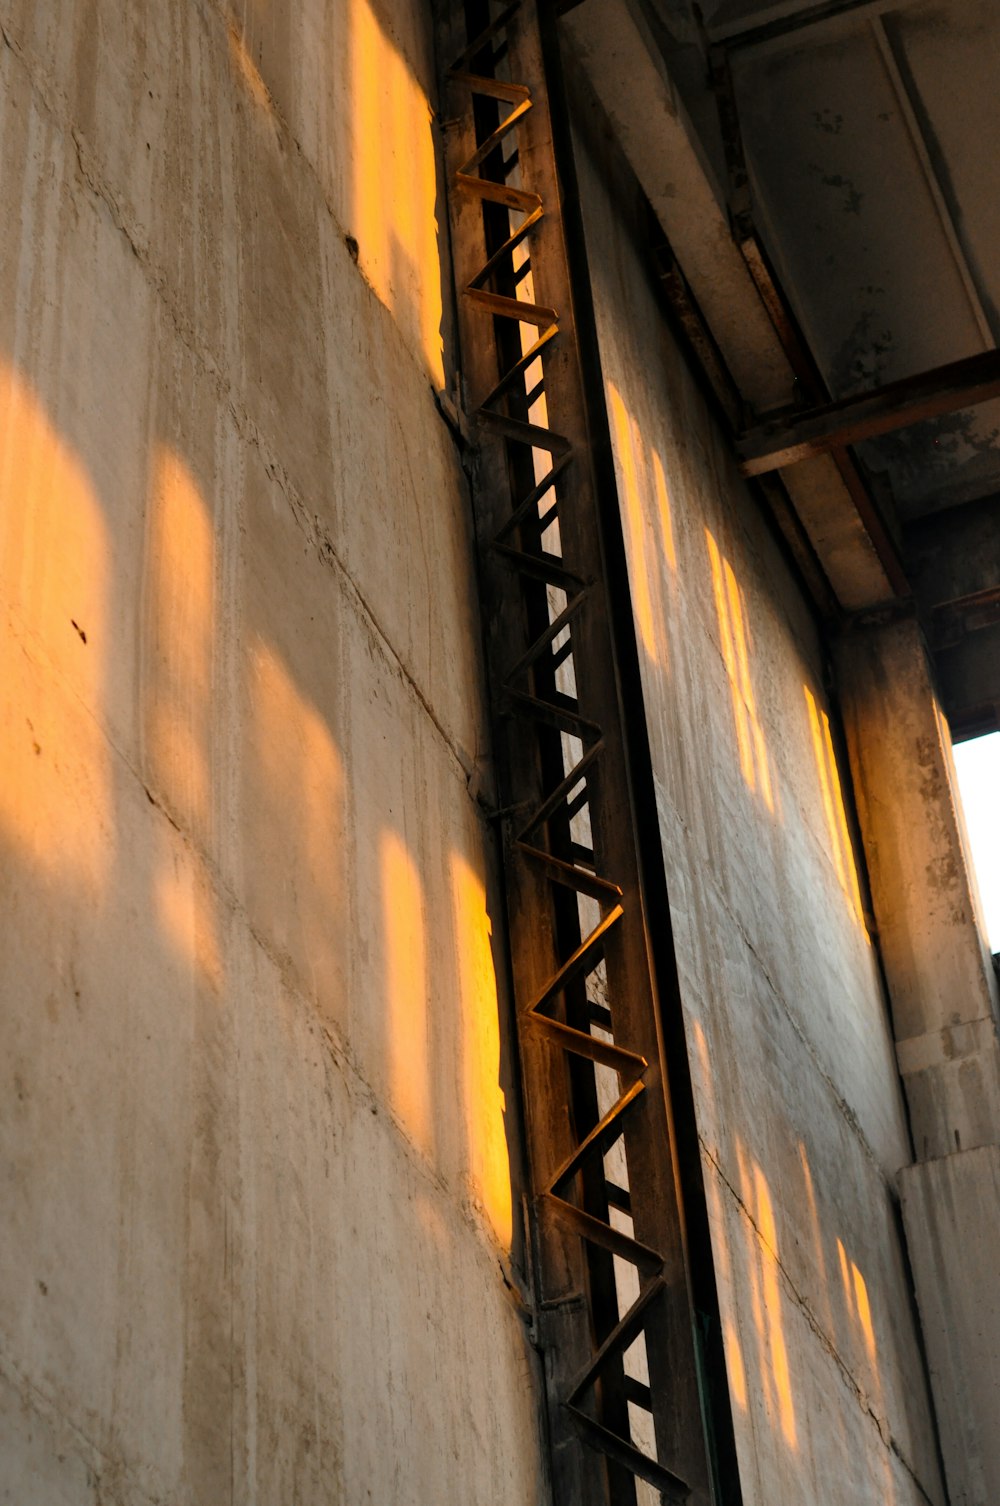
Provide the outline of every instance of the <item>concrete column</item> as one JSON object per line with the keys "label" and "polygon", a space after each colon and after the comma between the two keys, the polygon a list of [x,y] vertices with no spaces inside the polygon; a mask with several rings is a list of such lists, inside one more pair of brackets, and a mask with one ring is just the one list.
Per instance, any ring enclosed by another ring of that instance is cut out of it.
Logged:
{"label": "concrete column", "polygon": [[952,1506],[989,1506],[1000,1499],[1000,1441],[996,1426],[1000,1393],[1000,1302],[995,1297],[996,1253],[1000,1248],[1000,1061],[997,982],[978,916],[979,904],[967,859],[963,820],[957,802],[949,731],[941,712],[922,636],[914,620],[848,632],[837,651],[841,698],[877,925],[890,993],[898,1062],[910,1114],[916,1161],[898,1174],[903,1215],[928,1357]]}

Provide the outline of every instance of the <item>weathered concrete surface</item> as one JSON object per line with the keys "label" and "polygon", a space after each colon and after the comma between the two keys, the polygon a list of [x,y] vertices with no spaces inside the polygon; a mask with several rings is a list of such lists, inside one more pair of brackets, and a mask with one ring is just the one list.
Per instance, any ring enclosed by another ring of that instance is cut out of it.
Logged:
{"label": "weathered concrete surface", "polygon": [[911,1157],[887,1017],[867,933],[814,625],[658,313],[656,301],[597,168],[580,142],[581,186],[665,854],[693,1074],[745,1501],[912,1506],[942,1499],[932,1420],[895,1208],[894,1175]]}
{"label": "weathered concrete surface", "polygon": [[510,1267],[518,1156],[489,918],[497,912],[488,842],[466,779],[485,749],[468,503],[460,467],[431,395],[443,372],[429,49],[422,4],[312,3],[282,10],[202,4],[25,4],[0,10],[0,140],[9,213],[0,228],[0,913],[0,1054],[5,1233],[0,1259],[0,1499],[27,1506],[133,1503],[526,1502],[543,1496],[536,1375]]}
{"label": "weathered concrete surface", "polygon": [[845,634],[838,651],[839,673],[859,811],[869,855],[873,901],[892,1002],[897,1055],[906,1090],[917,1158],[923,1160],[995,1142],[1000,1134],[1000,1060],[996,1024],[996,980],[982,928],[957,798],[949,732],[939,707],[919,626],[911,620]]}
{"label": "weathered concrete surface", "polygon": [[988,1506],[1000,1498],[1000,1440],[996,1431],[1000,1404],[1000,1301],[997,1285],[997,1253],[1000,1248],[1000,1146],[989,1145],[905,1168],[900,1177],[902,1207],[941,1428],[941,1437],[951,1506]]}
{"label": "weathered concrete surface", "polygon": [[1000,1455],[996,1427],[1000,1364],[1000,1309],[995,1296],[997,1252],[1000,1247],[1000,1047],[997,1034],[996,981],[982,927],[955,780],[949,732],[940,710],[920,629],[913,620],[849,632],[839,647],[839,671],[860,816],[870,857],[873,901],[892,1000],[897,1052],[919,1163],[900,1172],[904,1222],[927,1349],[951,1506],[990,1506],[1000,1491]]}

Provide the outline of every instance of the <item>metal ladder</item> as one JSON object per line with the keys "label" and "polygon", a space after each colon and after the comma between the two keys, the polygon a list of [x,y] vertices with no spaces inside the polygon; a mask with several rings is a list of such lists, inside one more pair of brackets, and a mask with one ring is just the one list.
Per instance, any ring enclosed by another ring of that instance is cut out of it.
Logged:
{"label": "metal ladder", "polygon": [[531,1188],[536,1317],[545,1366],[553,1489],[558,1506],[715,1501],[665,1060],[665,1046],[644,909],[585,394],[546,85],[545,47],[535,0],[517,0],[498,10],[490,0],[440,0],[439,29],[447,184],[464,396],[474,447],[473,487],[494,740],[504,831],[506,897]]}

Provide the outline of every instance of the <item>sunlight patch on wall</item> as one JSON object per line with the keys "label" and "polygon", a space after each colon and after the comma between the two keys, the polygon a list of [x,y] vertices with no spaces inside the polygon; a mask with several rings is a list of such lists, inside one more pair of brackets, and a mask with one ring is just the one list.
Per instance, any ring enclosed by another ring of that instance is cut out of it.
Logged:
{"label": "sunlight patch on wall", "polygon": [[[100,723],[105,711],[111,547],[105,516],[83,464],[57,431],[28,383],[7,363],[0,361],[0,586],[13,618],[13,631],[4,631],[0,659],[0,677],[11,720],[0,754],[0,827],[23,855],[59,877],[67,873],[95,891],[104,886],[114,853],[111,755]],[[61,683],[57,693],[45,687],[53,670]]]}
{"label": "sunlight patch on wall", "polygon": [[776,804],[765,737],[758,713],[750,667],[750,642],[745,600],[729,561],[722,556],[712,533],[706,528],[705,532],[722,654],[730,687],[741,772],[750,791],[759,793],[768,811],[775,814]]}
{"label": "sunlight patch on wall", "polygon": [[849,1259],[842,1241],[838,1238],[837,1246],[841,1277],[848,1311],[861,1333],[866,1352],[873,1365],[877,1364],[877,1347],[867,1286],[863,1275],[856,1263]]}
{"label": "sunlight patch on wall", "polygon": [[343,900],[341,877],[344,849],[344,812],[345,784],[343,763],[326,718],[297,683],[285,661],[265,639],[253,635],[248,644],[252,668],[253,723],[252,756],[246,763],[246,836],[248,849],[258,874],[266,910],[262,921],[281,949],[289,953],[313,994],[333,1008],[341,1007],[343,973],[338,917]]}
{"label": "sunlight patch on wall", "polygon": [[168,447],[159,446],[154,457],[147,517],[146,556],[146,628],[143,647],[144,751],[151,782],[170,804],[173,813],[202,843],[207,840],[211,823],[210,739],[211,727],[213,648],[215,629],[215,545],[213,524],[198,487],[185,463]]}
{"label": "sunlight patch on wall", "polygon": [[[704,1181],[717,1279],[723,1316],[723,1340],[730,1394],[738,1408],[745,1413],[748,1403],[747,1382],[743,1350],[734,1315],[730,1310],[734,1301],[732,1265],[727,1230],[726,1215],[715,1166],[707,1166],[704,1172]],[[714,1132],[716,1105],[712,1071],[707,1041],[700,1021],[694,1020],[692,1037],[700,1076],[699,1089],[708,1113],[708,1122]],[[703,1109],[699,1104],[699,1119]]]}
{"label": "sunlight patch on wall", "polygon": [[148,782],[195,845],[177,843],[172,829],[157,833],[152,885],[159,924],[176,950],[192,962],[208,985],[219,990],[223,982],[213,889],[203,857],[211,842],[213,797],[211,758],[214,648],[216,628],[214,525],[207,505],[186,463],[168,446],[158,445],[153,457],[146,521],[142,674],[143,750]]}
{"label": "sunlight patch on wall", "polygon": [[676,555],[673,537],[669,497],[662,462],[656,451],[647,449],[640,427],[630,412],[615,381],[608,380],[607,393],[620,495],[623,507],[630,566],[629,574],[635,614],[642,646],[651,664],[665,664],[667,660],[664,617],[659,598],[660,560],[664,561],[671,572],[676,569]]}
{"label": "sunlight patch on wall", "polygon": [[610,381],[608,390],[616,457],[620,471],[620,486],[624,509],[629,554],[634,567],[630,572],[635,612],[643,647],[652,662],[657,663],[660,659],[652,597],[650,564],[647,558],[643,504],[640,494],[634,425],[616,385]]}
{"label": "sunlight patch on wall", "polygon": [[432,1150],[432,1113],[429,1070],[430,1066],[425,915],[422,882],[404,841],[394,830],[384,829],[379,845],[384,943],[388,1083],[391,1106],[412,1140],[426,1155]]}
{"label": "sunlight patch on wall", "polygon": [[676,549],[673,535],[671,503],[662,461],[657,451],[653,448],[650,452],[659,527],[659,536],[664,558],[671,572],[676,571],[677,565]]}
{"label": "sunlight patch on wall", "polygon": [[805,1144],[800,1140],[797,1148],[802,1169],[813,1242],[814,1255],[820,1280],[820,1289],[823,1295],[824,1315],[827,1323],[828,1331],[833,1331],[833,1311],[831,1302],[823,1235],[819,1217],[818,1207],[814,1184]]}
{"label": "sunlight patch on wall", "polygon": [[153,898],[157,919],[164,934],[176,952],[195,967],[202,981],[217,993],[221,992],[225,979],[217,922],[217,902],[214,880],[200,854],[189,844],[176,837],[173,827],[162,821],[154,830],[152,837],[154,848]]}
{"label": "sunlight patch on wall", "polygon": [[505,1095],[499,1083],[500,1061],[499,1005],[491,944],[492,931],[483,882],[462,856],[451,854],[450,872],[454,933],[458,958],[462,1048],[462,1083],[469,1172],[476,1197],[482,1205],[501,1245],[509,1251],[512,1234],[512,1201],[509,1159],[504,1121]]}
{"label": "sunlight patch on wall", "polygon": [[[837,1249],[845,1306],[849,1322],[854,1331],[861,1339],[867,1364],[867,1376],[863,1373],[856,1377],[864,1404],[878,1422],[880,1431],[887,1432],[885,1401],[873,1315],[866,1281],[857,1263],[850,1258],[841,1239],[837,1238]],[[896,1499],[892,1468],[887,1449],[882,1457],[883,1494],[881,1498],[889,1504]]]}
{"label": "sunlight patch on wall", "polygon": [[851,842],[838,767],[827,713],[819,706],[808,686],[803,686],[809,720],[816,767],[828,831],[829,847],[843,894],[858,924],[867,936],[853,846]]}
{"label": "sunlight patch on wall", "polygon": [[358,244],[358,263],[381,301],[390,309],[406,336],[421,349],[435,387],[444,386],[441,270],[437,218],[437,174],[432,109],[409,66],[376,17],[369,0],[350,0],[350,67],[353,125],[353,232]]}
{"label": "sunlight patch on wall", "polygon": [[759,1375],[769,1414],[777,1418],[785,1441],[790,1449],[797,1449],[797,1424],[788,1353],[784,1330],[783,1305],[776,1224],[769,1185],[760,1166],[748,1157],[741,1143],[736,1141],[742,1199],[752,1221],[746,1228],[753,1319],[757,1337]]}

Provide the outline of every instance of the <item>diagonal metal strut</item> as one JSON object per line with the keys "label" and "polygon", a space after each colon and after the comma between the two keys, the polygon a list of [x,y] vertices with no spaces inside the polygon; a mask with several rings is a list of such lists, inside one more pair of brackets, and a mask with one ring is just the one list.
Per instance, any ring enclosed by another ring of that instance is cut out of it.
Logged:
{"label": "diagonal metal strut", "polygon": [[637,1506],[640,1480],[652,1483],[667,1501],[712,1506],[713,1500],[660,1022],[641,887],[594,472],[536,0],[516,0],[501,10],[488,0],[439,0],[448,195],[464,394],[474,441],[473,499],[481,561],[481,595],[502,810],[527,814],[504,828],[507,913],[533,1204],[537,1315],[545,1362],[553,1484],[557,1506]]}

